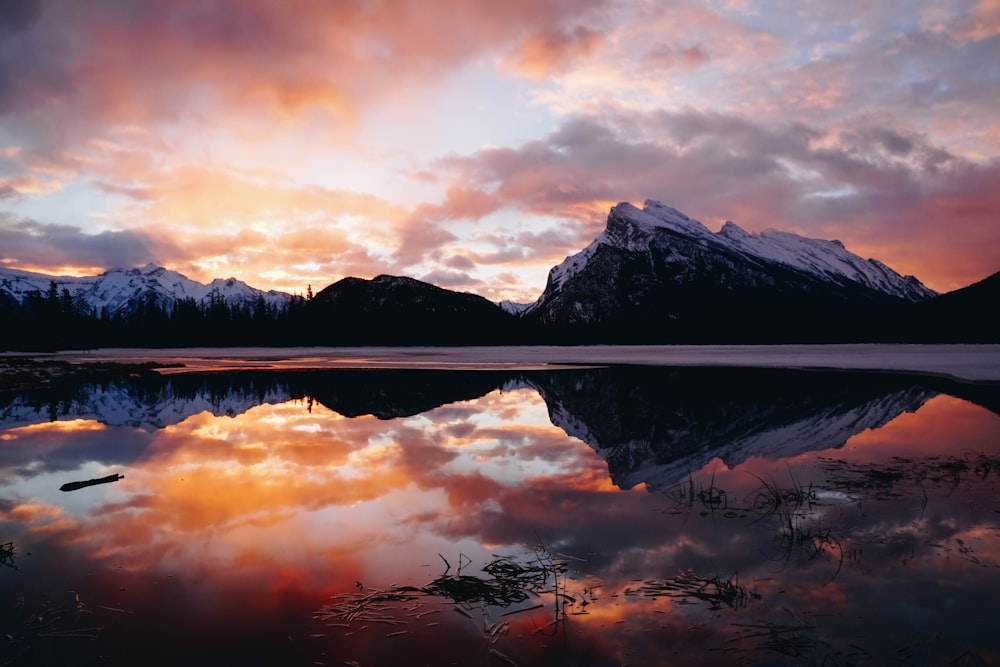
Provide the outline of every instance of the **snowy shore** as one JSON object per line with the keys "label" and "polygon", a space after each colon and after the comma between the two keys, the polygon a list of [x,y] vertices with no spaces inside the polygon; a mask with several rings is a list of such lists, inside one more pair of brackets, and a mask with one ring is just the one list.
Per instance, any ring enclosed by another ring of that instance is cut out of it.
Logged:
{"label": "snowy shore", "polygon": [[440,347],[266,348],[99,349],[87,352],[72,351],[46,355],[20,355],[79,363],[94,362],[183,364],[183,368],[161,369],[161,373],[250,369],[399,368],[456,369],[546,368],[552,365],[590,365],[629,364],[675,366],[723,366],[892,371],[940,375],[966,381],[1000,382],[1000,345],[887,345],[864,344],[860,345],[688,346],[610,346]]}

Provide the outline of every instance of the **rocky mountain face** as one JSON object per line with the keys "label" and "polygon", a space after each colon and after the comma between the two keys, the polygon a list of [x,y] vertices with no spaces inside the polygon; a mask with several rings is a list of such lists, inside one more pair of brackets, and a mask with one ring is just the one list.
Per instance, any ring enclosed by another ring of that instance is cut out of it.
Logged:
{"label": "rocky mountain face", "polygon": [[682,213],[655,201],[647,201],[641,210],[625,202],[611,209],[606,228],[590,245],[552,269],[541,297],[522,312],[525,319],[562,337],[623,342],[741,342],[842,338],[864,315],[878,312],[880,308],[923,301],[936,295],[912,276],[901,276],[876,260],[865,260],[846,250],[840,242],[810,239],[784,232],[748,233],[729,221],[717,234]]}
{"label": "rocky mountain face", "polygon": [[152,264],[139,268],[118,269],[88,277],[54,276],[19,270],[0,268],[0,295],[8,304],[23,303],[32,293],[46,295],[53,286],[60,295],[65,289],[72,298],[83,302],[87,309],[110,316],[131,314],[142,300],[169,311],[176,302],[191,299],[201,306],[217,300],[229,305],[246,305],[253,307],[261,300],[271,306],[280,307],[287,305],[291,298],[290,294],[273,290],[267,291],[256,289],[235,278],[217,279],[205,284],[192,280],[181,274]]}
{"label": "rocky mountain face", "polygon": [[308,304],[310,326],[316,329],[314,339],[321,344],[362,344],[366,345],[393,344],[448,344],[457,345],[518,342],[517,319],[494,303],[474,294],[451,291],[411,278],[381,275],[371,280],[345,278],[320,291]]}

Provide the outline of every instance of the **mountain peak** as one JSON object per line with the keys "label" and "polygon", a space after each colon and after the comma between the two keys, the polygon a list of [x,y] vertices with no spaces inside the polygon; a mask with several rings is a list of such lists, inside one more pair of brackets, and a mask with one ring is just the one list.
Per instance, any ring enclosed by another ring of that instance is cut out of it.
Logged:
{"label": "mountain peak", "polygon": [[649,199],[642,209],[624,201],[611,208],[605,230],[589,245],[551,269],[545,290],[536,302],[522,312],[544,323],[600,325],[630,317],[637,323],[660,322],[656,326],[675,328],[680,320],[724,321],[723,314],[706,312],[712,299],[723,310],[746,312],[750,302],[736,294],[757,294],[761,304],[773,310],[780,299],[789,304],[807,303],[819,313],[826,304],[829,313],[849,302],[869,304],[922,301],[936,294],[914,279],[905,278],[880,262],[865,259],[848,251],[840,241],[814,239],[783,231],[748,232],[729,220],[716,234],[700,222],[659,201]]}
{"label": "mountain peak", "polygon": [[612,208],[608,221],[608,232],[612,237],[625,225],[645,231],[651,231],[657,229],[664,229],[687,235],[711,235],[711,231],[700,222],[691,218],[677,209],[668,206],[657,200],[648,199],[644,202],[644,206],[641,210],[628,202],[622,202]]}

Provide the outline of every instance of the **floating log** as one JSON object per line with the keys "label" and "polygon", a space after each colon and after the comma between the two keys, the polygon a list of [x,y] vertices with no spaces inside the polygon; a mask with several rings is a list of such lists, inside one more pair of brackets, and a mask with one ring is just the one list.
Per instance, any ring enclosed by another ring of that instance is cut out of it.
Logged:
{"label": "floating log", "polygon": [[115,482],[124,478],[124,475],[118,474],[113,474],[105,477],[81,481],[72,482],[64,484],[60,487],[60,491],[66,492],[73,491],[91,486]]}

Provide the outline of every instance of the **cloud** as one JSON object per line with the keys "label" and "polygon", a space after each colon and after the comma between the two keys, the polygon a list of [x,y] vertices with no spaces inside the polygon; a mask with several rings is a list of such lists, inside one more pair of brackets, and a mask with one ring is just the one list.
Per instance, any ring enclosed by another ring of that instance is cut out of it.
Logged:
{"label": "cloud", "polygon": [[0,215],[0,246],[3,257],[15,259],[19,266],[90,267],[106,268],[131,266],[157,261],[162,254],[168,254],[171,249],[169,241],[157,240],[137,230],[107,231],[94,234],[84,233],[79,227],[43,223],[28,219],[17,221],[6,215]]}
{"label": "cloud", "polygon": [[539,35],[549,35],[550,54],[592,39],[586,29],[567,30],[564,25],[581,19],[606,1],[520,0],[498,3],[437,0],[425,3],[355,2],[317,3],[303,0],[275,3],[265,0],[223,0],[207,4],[193,0],[152,0],[138,4],[96,0],[83,7],[51,2],[5,5],[6,38],[0,41],[0,109],[32,144],[48,147],[75,145],[118,125],[191,122],[219,130],[248,118],[306,123],[316,114],[328,122],[354,128],[364,107],[410,81],[419,80],[424,85],[484,53],[507,50],[516,42],[531,43],[528,25]]}
{"label": "cloud", "polygon": [[[518,298],[541,287],[527,284],[599,233],[609,208],[619,201],[661,198],[713,224],[730,218],[751,229],[775,227],[839,238],[919,275],[932,255],[950,256],[945,248],[972,248],[973,257],[935,272],[938,287],[956,283],[995,260],[981,245],[991,240],[982,175],[992,176],[1000,145],[996,0],[948,4],[910,0],[801,4],[635,0],[512,0],[505,2],[430,0],[426,3],[197,0],[92,0],[84,5],[16,0],[0,8],[0,202],[19,218],[45,219],[44,206],[98,202],[96,214],[145,243],[160,260],[201,280],[232,273],[259,284],[301,291],[303,284],[383,272],[435,275],[492,293],[499,273],[521,276]],[[39,234],[30,237],[35,257],[94,257],[94,251]],[[940,246],[942,224],[903,222],[958,209],[976,211]],[[117,247],[107,253],[108,261],[139,256]],[[85,238],[106,232],[78,229]]]}
{"label": "cloud", "polygon": [[599,31],[579,26],[572,30],[543,33],[535,33],[526,38],[513,53],[507,56],[502,64],[505,69],[533,79],[543,80],[551,74],[566,69],[570,64],[577,65],[579,61],[594,52],[603,43],[603,34]]}
{"label": "cloud", "polygon": [[[971,282],[1000,268],[1000,245],[979,245],[999,239],[991,220],[999,209],[991,182],[1000,177],[1000,162],[977,163],[954,156],[917,133],[904,129],[860,122],[856,127],[816,127],[800,123],[764,123],[732,115],[694,111],[645,113],[611,110],[603,117],[572,117],[548,136],[514,148],[485,149],[472,156],[452,156],[440,164],[456,179],[484,192],[499,207],[515,208],[540,216],[587,209],[612,199],[642,202],[646,197],[661,199],[699,218],[722,221],[729,218],[752,230],[776,228],[827,238],[841,238],[853,251],[879,257],[902,272],[920,275],[928,268],[936,284],[949,289],[956,280]],[[952,261],[954,278],[945,284],[942,269]],[[935,249],[917,253],[919,246]],[[932,263],[933,253],[942,258]]]}

